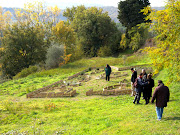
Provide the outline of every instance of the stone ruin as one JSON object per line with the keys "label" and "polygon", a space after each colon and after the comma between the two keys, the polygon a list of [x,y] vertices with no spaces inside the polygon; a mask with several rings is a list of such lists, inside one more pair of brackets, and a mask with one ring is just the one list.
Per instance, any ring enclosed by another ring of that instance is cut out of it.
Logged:
{"label": "stone ruin", "polygon": [[[61,80],[57,82],[29,93],[27,94],[26,95],[27,98],[48,98],[67,97],[72,97],[76,95],[76,90],[70,87],[77,87],[82,85],[82,82],[86,82],[90,80],[91,80],[91,75],[95,75],[93,74],[104,72],[104,67],[98,68],[98,69],[95,67],[91,67],[91,70],[88,69],[86,69],[80,72],[68,77],[69,78],[65,81]],[[90,90],[86,92],[87,97],[88,96],[93,95],[106,95],[104,96],[111,95],[117,95],[130,94],[131,92],[131,88],[129,87],[130,85],[128,80],[124,79],[116,85],[106,87],[102,90],[98,91],[93,91],[93,89]],[[128,74],[127,72],[122,72],[124,73],[118,72],[112,72],[111,77],[111,78],[115,78],[125,76],[129,75]],[[85,76],[85,78],[86,79],[78,80],[78,82],[71,82],[69,81],[75,78],[79,78],[77,77],[81,75],[81,76]],[[124,67],[122,68],[117,68],[118,71],[121,71],[126,70],[131,68],[129,67]],[[97,79],[104,79],[105,77],[105,73],[104,73],[97,77],[95,78]],[[85,73],[89,71],[92,71],[91,73],[89,74]],[[139,69],[143,66],[142,65],[140,66],[135,66],[138,67]],[[96,70],[94,71],[93,72],[92,70]]]}
{"label": "stone ruin", "polygon": [[[110,78],[117,78],[125,76],[129,75],[128,74],[127,72],[122,72],[124,73],[118,72],[112,72],[110,76]],[[104,73],[96,77],[97,81],[99,79],[105,79],[106,74]]]}
{"label": "stone ruin", "polygon": [[59,86],[61,87],[55,86],[57,87],[45,87],[37,90],[33,92],[27,94],[26,97],[29,98],[50,98],[65,97],[71,97],[75,96],[76,92],[77,91],[72,88],[68,88],[64,85]]}
{"label": "stone ruin", "polygon": [[106,86],[108,87],[103,88],[103,90],[95,91],[92,90],[94,89],[90,89],[90,90],[86,92],[86,96],[97,95],[101,95],[105,96],[112,95],[116,95],[114,96],[120,95],[131,94],[131,88],[127,86],[131,85],[127,83],[123,83],[121,82],[120,84],[111,86]]}
{"label": "stone ruin", "polygon": [[[76,95],[76,90],[75,90],[72,88],[67,88],[70,87],[77,87],[82,85],[81,81],[82,82],[83,81],[87,82],[86,81],[90,80],[90,75],[89,77],[86,73],[87,79],[83,80],[78,81],[80,82],[75,82],[65,81],[61,80],[45,87],[39,89],[35,91],[31,92],[27,94],[26,95],[27,98],[49,98],[66,97],[72,97]],[[86,72],[90,70],[88,69],[86,69],[82,71],[73,75],[68,77],[68,81],[69,80],[76,78],[80,75],[83,73],[81,72]],[[92,70],[97,68],[95,67],[91,67]]]}

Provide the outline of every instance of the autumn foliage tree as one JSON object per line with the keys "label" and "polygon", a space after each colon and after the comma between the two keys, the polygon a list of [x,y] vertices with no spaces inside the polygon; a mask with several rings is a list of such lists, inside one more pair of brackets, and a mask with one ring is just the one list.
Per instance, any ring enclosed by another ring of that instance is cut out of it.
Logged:
{"label": "autumn foliage tree", "polygon": [[147,19],[151,19],[153,20],[151,25],[152,27],[151,31],[152,30],[157,36],[155,37],[156,41],[157,47],[149,48],[145,48],[153,62],[154,67],[155,69],[155,73],[158,73],[161,69],[166,68],[168,69],[169,81],[180,81],[180,70],[179,72],[180,66],[180,1],[172,0],[170,0],[167,4],[164,10],[159,11],[155,11],[150,9],[150,7],[144,9],[144,14],[146,14],[151,10],[151,14],[147,17]]}
{"label": "autumn foliage tree", "polygon": [[24,68],[28,68],[31,65],[37,64],[41,62],[45,63],[47,49],[48,49],[50,45],[53,38],[52,37],[52,26],[56,24],[59,20],[57,19],[58,13],[59,15],[60,10],[57,6],[49,8],[45,7],[42,2],[34,2],[36,3],[31,3],[25,4],[25,5],[24,9],[19,9],[15,10],[15,14],[14,17],[16,18],[16,22],[8,21],[8,14],[2,14],[1,9],[0,11],[1,17],[0,15],[1,28],[0,26],[3,36],[1,39],[3,49],[1,49],[1,59],[3,75],[6,76],[10,77],[10,78],[15,75],[19,72]]}

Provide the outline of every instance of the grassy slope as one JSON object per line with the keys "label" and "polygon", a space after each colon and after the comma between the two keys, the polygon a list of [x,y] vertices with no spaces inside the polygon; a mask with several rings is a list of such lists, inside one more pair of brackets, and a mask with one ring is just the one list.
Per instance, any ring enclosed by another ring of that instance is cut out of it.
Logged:
{"label": "grassy slope", "polygon": [[[126,59],[126,63],[124,63],[122,58],[102,58],[84,59],[67,65],[61,68],[56,69],[34,74],[20,80],[10,81],[0,85],[1,94],[0,99],[0,133],[13,132],[27,132],[30,134],[38,133],[43,134],[77,134],[77,135],[82,134],[133,134],[180,134],[179,124],[180,126],[180,91],[179,93],[180,83],[173,83],[169,84],[171,95],[170,101],[164,111],[163,120],[161,121],[156,121],[155,105],[149,104],[144,106],[144,101],[141,100],[142,105],[134,105],[132,102],[133,98],[128,95],[124,96],[112,96],[110,97],[94,96],[87,97],[82,94],[72,98],[42,99],[26,99],[24,94],[28,91],[50,84],[73,74],[91,66],[102,66],[108,63],[111,65],[115,65],[120,67],[128,65],[144,64],[145,59],[138,56],[132,56]],[[161,79],[166,81],[166,74],[169,73],[165,70],[159,73],[155,80]],[[82,89],[83,93],[87,90]]]}

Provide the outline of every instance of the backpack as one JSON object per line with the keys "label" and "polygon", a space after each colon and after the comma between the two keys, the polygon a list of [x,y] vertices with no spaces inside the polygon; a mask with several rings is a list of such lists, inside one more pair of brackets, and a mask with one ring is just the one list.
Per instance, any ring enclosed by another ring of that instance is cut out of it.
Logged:
{"label": "backpack", "polygon": [[138,88],[138,78],[136,78],[134,84],[133,84],[135,88]]}

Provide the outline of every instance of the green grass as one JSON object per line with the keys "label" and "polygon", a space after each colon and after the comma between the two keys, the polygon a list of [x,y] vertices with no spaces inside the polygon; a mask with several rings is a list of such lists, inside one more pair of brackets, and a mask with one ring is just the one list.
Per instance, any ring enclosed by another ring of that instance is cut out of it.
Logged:
{"label": "green grass", "polygon": [[[87,82],[87,84],[77,88],[78,95],[76,97],[68,98],[60,98],[50,99],[46,98],[42,99],[26,99],[25,93],[47,85],[60,80],[65,79],[69,76],[89,67],[95,66],[99,67],[108,63],[111,65],[115,65],[120,67],[130,65],[146,64],[143,57],[136,60],[135,57],[124,65],[121,58],[101,58],[83,59],[79,61],[68,64],[60,68],[41,72],[30,75],[28,77],[17,80],[10,81],[0,84],[0,133],[19,134],[17,133],[38,134],[46,134],[53,135],[51,134],[80,135],[84,134],[91,135],[117,135],[128,134],[167,135],[178,135],[180,132],[180,107],[179,109],[180,101],[180,84],[176,82],[168,83],[168,78],[165,78],[169,71],[165,70],[161,71],[155,78],[155,85],[157,85],[157,80],[161,79],[169,86],[171,95],[168,107],[164,109],[163,120],[158,122],[156,119],[155,105],[153,104],[143,105],[146,103],[141,99],[142,104],[138,105],[132,104],[133,98],[128,95],[116,96],[85,96],[86,91],[91,88],[98,90],[107,85],[112,85],[124,78],[115,79],[111,79],[111,83],[104,80],[100,80]],[[125,71],[129,74],[126,79],[130,79],[130,75],[130,71]]]}

